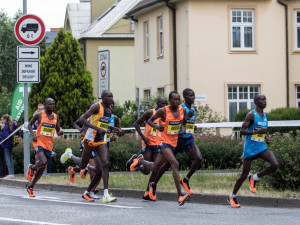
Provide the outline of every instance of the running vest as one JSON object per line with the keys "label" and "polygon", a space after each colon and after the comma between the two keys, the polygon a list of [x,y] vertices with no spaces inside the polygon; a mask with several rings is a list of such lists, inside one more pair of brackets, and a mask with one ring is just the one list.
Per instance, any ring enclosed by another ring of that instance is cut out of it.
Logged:
{"label": "running vest", "polygon": [[[244,151],[243,156],[245,157],[249,157],[257,154],[267,149],[265,142],[264,142],[266,134],[256,134],[252,135],[246,135],[244,147]],[[263,118],[261,118],[254,108],[254,110],[251,111],[254,113],[254,122],[252,126],[246,129],[250,131],[256,130],[260,128],[267,128],[268,126],[268,122],[267,117],[265,113],[263,113]]]}
{"label": "running vest", "polygon": [[55,130],[57,121],[57,116],[54,112],[53,115],[54,115],[53,120],[49,120],[44,110],[41,113],[42,117],[39,125],[37,128],[36,134],[37,138],[37,142],[33,142],[33,147],[36,148],[37,146],[41,146],[43,148],[47,150],[52,151],[53,147],[53,143]]}
{"label": "running vest", "polygon": [[162,143],[166,143],[172,146],[172,147],[176,147],[177,146],[178,134],[180,130],[181,124],[184,117],[183,108],[181,105],[178,107],[179,111],[179,117],[175,118],[169,109],[170,105],[166,106],[165,105],[166,115],[166,119],[164,123],[161,119],[160,122],[164,127],[164,131],[162,132],[158,132],[158,144]]}
{"label": "running vest", "polygon": [[[196,115],[196,111],[192,105],[191,104],[191,108],[194,112],[193,118],[192,116],[191,118],[187,120],[186,127],[186,132],[183,136],[183,138],[187,138],[191,137],[194,133],[195,123]],[[190,111],[190,109],[183,103],[180,105],[186,109],[186,116],[188,116],[188,114]]]}
{"label": "running vest", "polygon": [[[158,133],[156,129],[152,127],[147,123],[145,125],[144,136],[149,139],[150,143],[150,145],[158,145],[157,138],[156,139],[157,133]],[[159,120],[160,120],[159,118],[152,122],[156,125],[159,125]],[[145,147],[146,145],[143,140],[142,142],[142,147]],[[152,114],[153,116],[156,112],[156,110],[154,109],[152,109],[153,114]]]}
{"label": "running vest", "polygon": [[[98,114],[94,114],[90,116],[89,122],[95,126],[96,126],[106,131],[107,131],[110,122],[111,114],[112,113],[109,113],[105,112],[104,107],[100,104],[102,103],[98,102],[100,109]],[[105,134],[100,135],[96,130],[89,127],[86,132],[86,134],[84,138],[85,141],[85,139],[87,140],[96,143],[106,142],[105,139]]]}
{"label": "running vest", "polygon": [[[108,128],[107,130],[106,137],[106,141],[109,142],[110,142],[110,140],[112,132],[111,128]],[[111,127],[115,127],[115,119],[113,114],[111,114],[111,116],[109,126]]]}

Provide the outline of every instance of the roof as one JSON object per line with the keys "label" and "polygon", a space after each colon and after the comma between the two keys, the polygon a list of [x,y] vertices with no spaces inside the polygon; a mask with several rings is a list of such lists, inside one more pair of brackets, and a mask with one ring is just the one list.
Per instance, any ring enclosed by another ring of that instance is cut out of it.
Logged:
{"label": "roof", "polygon": [[45,35],[46,37],[46,41],[45,41],[46,43],[47,48],[49,46],[53,43],[54,39],[58,32],[59,31],[47,31]]}
{"label": "roof", "polygon": [[132,34],[103,34],[109,29],[117,22],[132,8],[141,1],[139,0],[121,0],[113,5],[105,12],[88,26],[80,32],[80,35],[76,38],[80,39],[87,38],[102,38],[111,37],[128,38],[128,37],[132,38],[135,36]]}
{"label": "roof", "polygon": [[91,8],[90,10],[91,5],[90,2],[83,2],[79,3],[69,3],[67,6],[67,12],[69,17],[69,21],[72,34],[77,39],[80,34],[80,32],[90,24],[91,16]]}
{"label": "roof", "polygon": [[129,11],[128,11],[124,17],[126,19],[131,17],[137,13],[141,13],[145,11],[148,11],[152,9],[160,6],[164,4],[166,4],[167,0],[142,0],[134,7]]}

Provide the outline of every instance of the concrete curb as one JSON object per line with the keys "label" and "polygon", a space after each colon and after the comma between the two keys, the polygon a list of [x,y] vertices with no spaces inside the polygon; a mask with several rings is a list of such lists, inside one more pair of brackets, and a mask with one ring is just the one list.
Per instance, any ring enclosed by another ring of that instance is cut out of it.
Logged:
{"label": "concrete curb", "polygon": [[[292,198],[280,198],[276,197],[274,198],[266,197],[238,196],[239,203],[243,206],[254,206],[263,207],[286,208],[300,208],[300,199]],[[199,194],[193,194],[190,200],[191,203],[206,204],[210,204],[227,205],[227,195]],[[34,189],[39,189],[43,190],[63,192],[68,192],[82,194],[86,189],[86,187],[78,186],[73,186],[54,184],[49,184],[37,183]],[[144,190],[126,190],[122,189],[110,188],[110,190],[114,196],[119,197],[134,198],[141,199],[144,193]],[[157,200],[173,201],[177,201],[177,193],[165,192],[159,192],[157,196]],[[25,188],[26,181],[0,179],[0,185],[4,185],[20,187]],[[101,194],[103,190],[100,189]]]}

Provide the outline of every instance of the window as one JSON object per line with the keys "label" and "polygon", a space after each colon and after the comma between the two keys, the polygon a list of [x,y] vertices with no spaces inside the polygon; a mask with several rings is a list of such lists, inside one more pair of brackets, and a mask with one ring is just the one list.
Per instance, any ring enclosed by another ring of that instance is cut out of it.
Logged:
{"label": "window", "polygon": [[248,85],[250,86],[244,85],[231,85],[229,86],[228,87],[228,103],[229,121],[234,121],[236,115],[240,110],[247,109],[254,109],[255,107],[253,100],[253,99],[255,95],[260,93],[260,87],[256,85]]}
{"label": "window", "polygon": [[158,46],[158,56],[163,56],[163,29],[162,20],[162,16],[159,16],[157,19],[157,32],[158,36],[157,40]]}
{"label": "window", "polygon": [[162,96],[163,97],[165,92],[164,88],[158,88],[157,90],[158,96]]}
{"label": "window", "polygon": [[297,103],[296,101],[296,107],[299,108],[300,108],[300,85],[297,85],[296,88],[296,99]]}
{"label": "window", "polygon": [[231,49],[234,50],[254,50],[254,10],[248,9],[232,9],[231,12]]}
{"label": "window", "polygon": [[149,59],[149,22],[147,21],[145,22],[144,23],[144,59]]}
{"label": "window", "polygon": [[296,30],[295,35],[296,33],[295,42],[296,50],[300,50],[300,10],[296,10],[295,13],[295,20],[296,28],[295,28]]}
{"label": "window", "polygon": [[150,89],[146,89],[148,90],[144,90],[144,98],[145,100],[149,100],[150,98]]}

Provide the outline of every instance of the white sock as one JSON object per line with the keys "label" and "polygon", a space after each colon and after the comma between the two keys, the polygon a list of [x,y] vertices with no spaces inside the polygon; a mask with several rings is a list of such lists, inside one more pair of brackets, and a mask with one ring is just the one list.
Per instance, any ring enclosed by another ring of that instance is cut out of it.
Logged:
{"label": "white sock", "polygon": [[255,181],[259,180],[258,176],[256,175],[258,174],[254,174],[253,177],[254,182]]}
{"label": "white sock", "polygon": [[186,177],[184,179],[188,181],[190,178]]}
{"label": "white sock", "polygon": [[236,198],[236,195],[232,193],[230,195],[231,198]]}
{"label": "white sock", "polygon": [[83,193],[85,194],[89,194],[89,192],[87,190]]}
{"label": "white sock", "polygon": [[74,155],[70,152],[67,152],[67,157],[70,158],[72,157],[70,156]]}
{"label": "white sock", "polygon": [[108,194],[108,189],[104,189],[104,196],[107,196]]}

